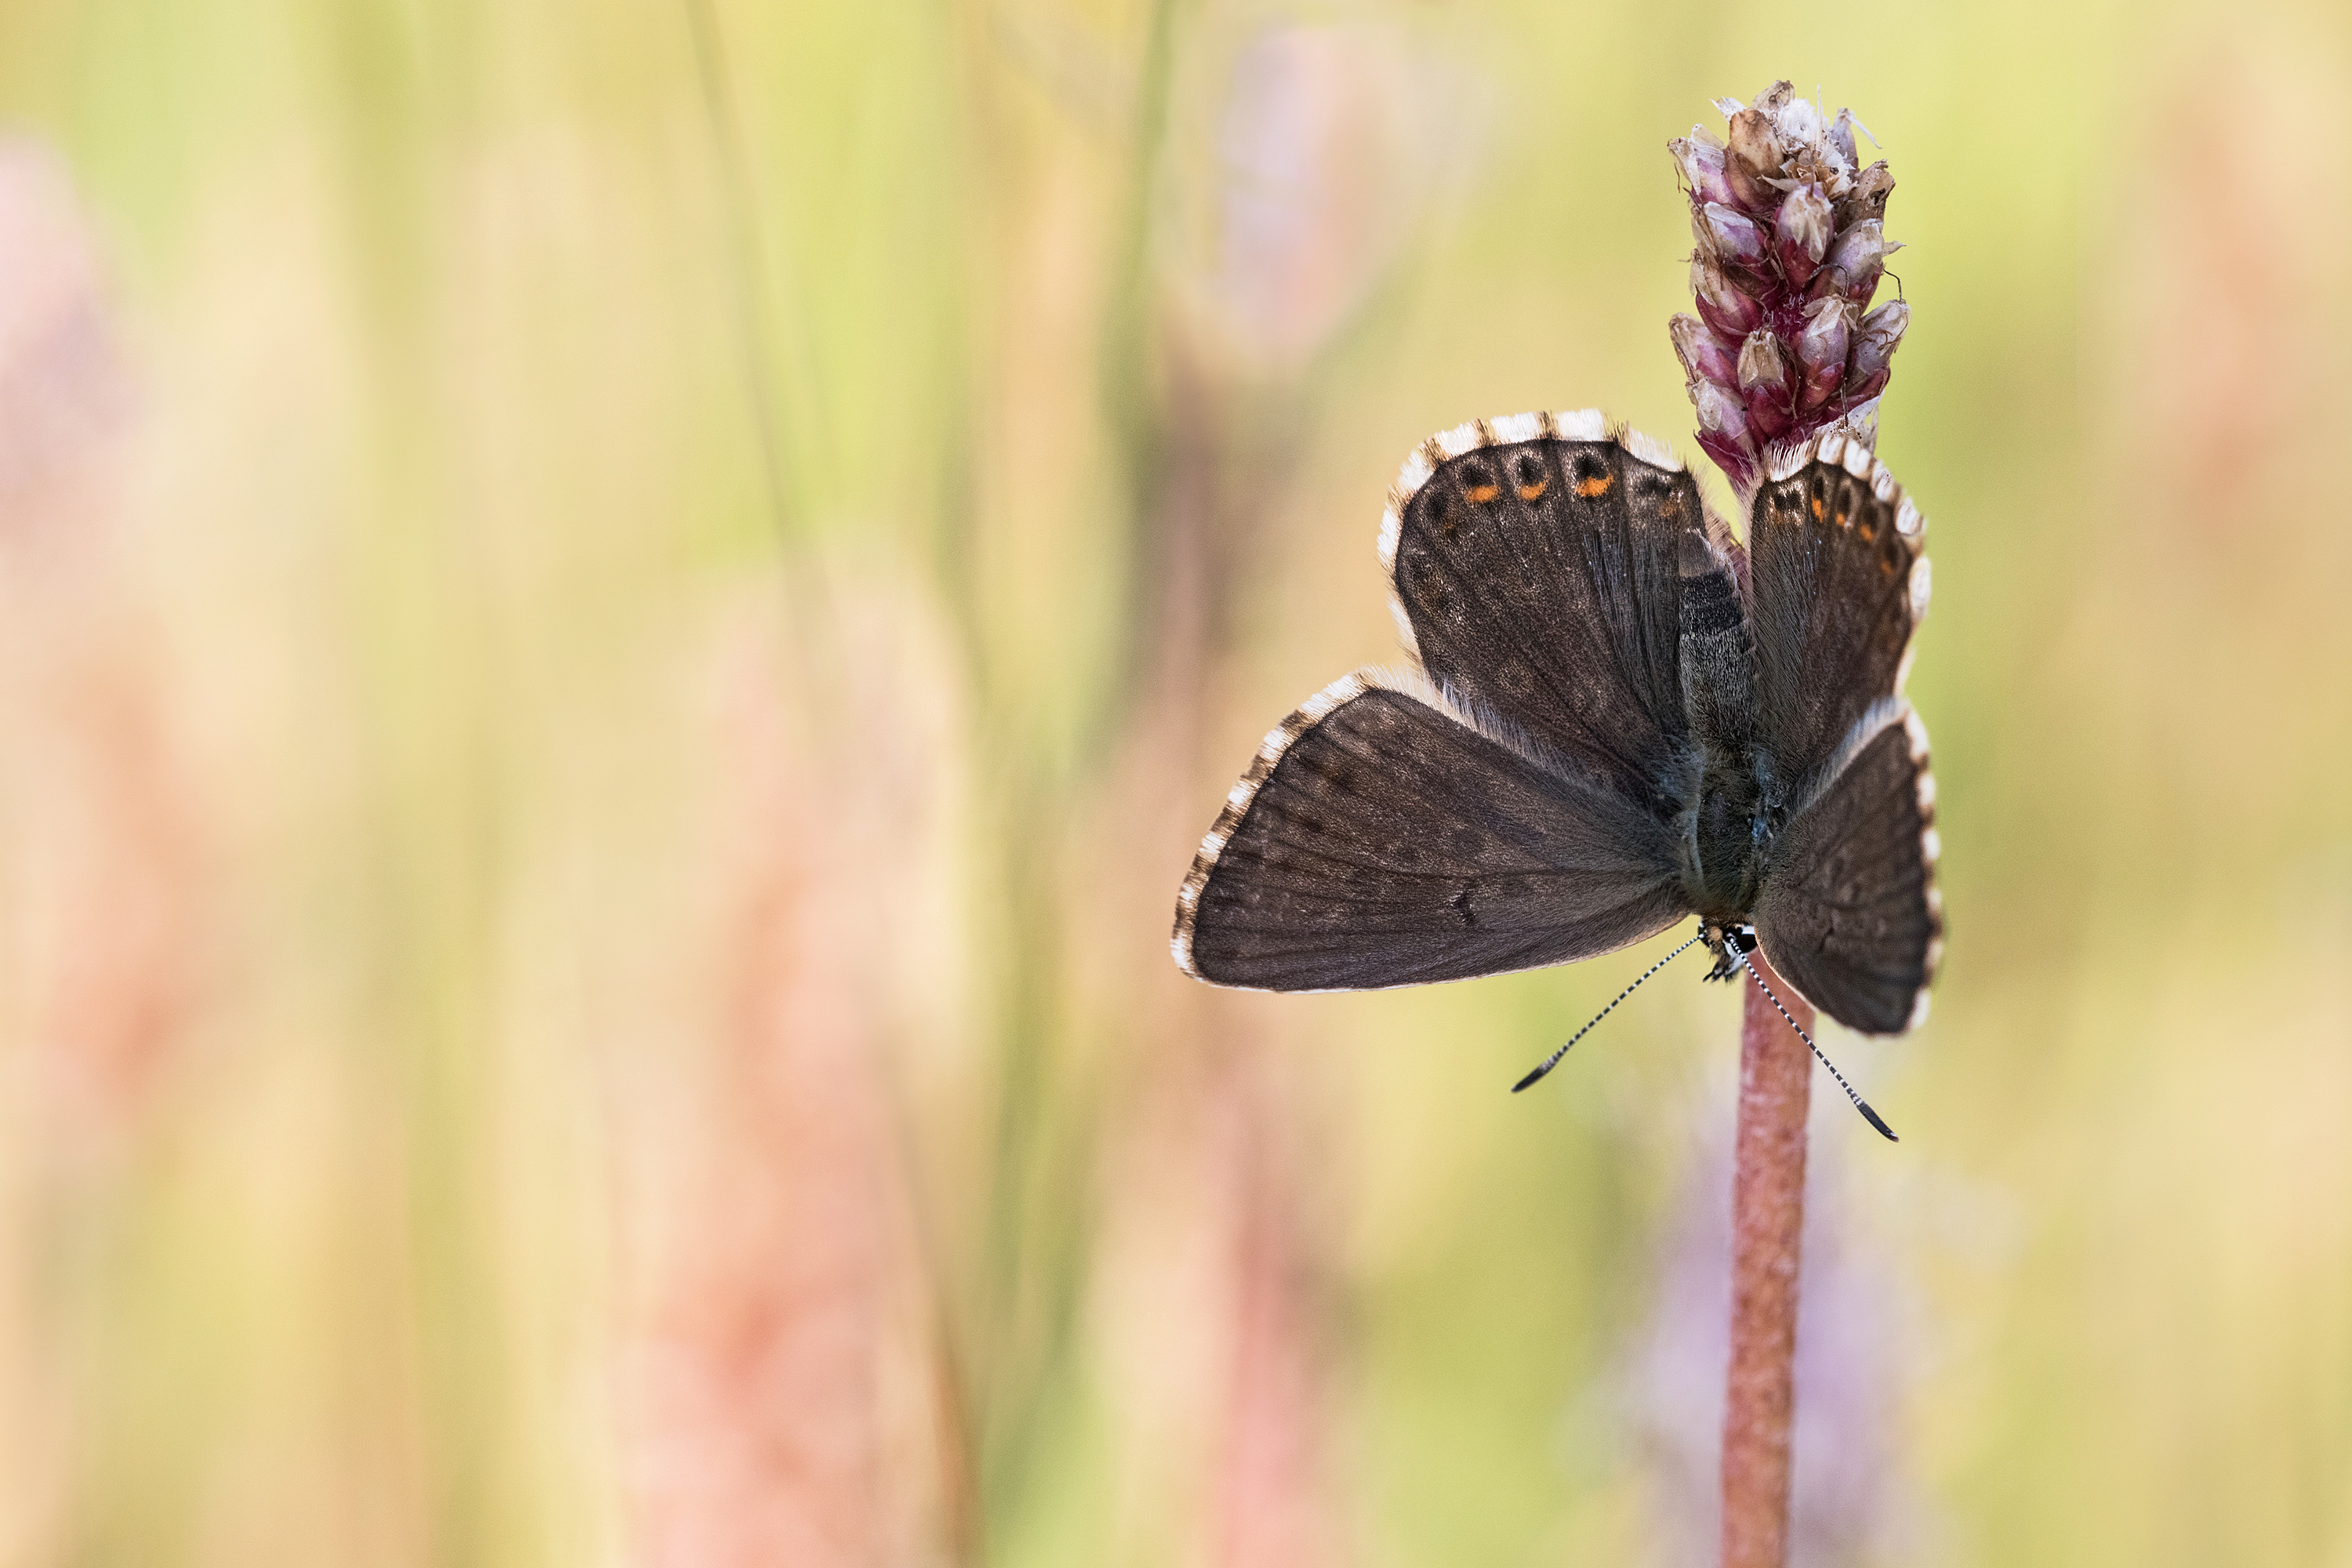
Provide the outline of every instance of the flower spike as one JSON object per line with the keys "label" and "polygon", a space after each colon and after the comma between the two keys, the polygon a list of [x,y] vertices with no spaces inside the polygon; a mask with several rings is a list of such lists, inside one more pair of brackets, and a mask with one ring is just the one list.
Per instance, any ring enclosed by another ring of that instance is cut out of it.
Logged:
{"label": "flower spike", "polygon": [[1882,219],[1895,182],[1884,160],[1861,167],[1855,138],[1858,123],[1845,108],[1831,113],[1776,81],[1749,104],[1717,100],[1729,125],[1722,142],[1700,128],[1669,143],[1691,203],[1695,240],[1690,279],[1696,315],[1675,315],[1669,329],[1700,426],[1698,440],[1745,497],[1761,481],[1767,447],[1801,441],[1843,424],[1869,443],[1875,401],[1888,383],[1893,353],[1908,325],[1909,311],[1899,300],[1870,308],[1895,245],[1885,239]]}

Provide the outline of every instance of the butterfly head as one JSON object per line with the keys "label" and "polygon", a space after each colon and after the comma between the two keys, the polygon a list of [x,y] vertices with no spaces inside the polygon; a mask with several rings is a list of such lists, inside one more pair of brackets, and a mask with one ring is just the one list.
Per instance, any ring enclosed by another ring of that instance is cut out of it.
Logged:
{"label": "butterfly head", "polygon": [[1717,981],[1732,979],[1739,973],[1738,959],[1734,955],[1753,952],[1759,943],[1752,925],[1705,919],[1700,925],[1698,938],[1715,956],[1715,964],[1705,979]]}

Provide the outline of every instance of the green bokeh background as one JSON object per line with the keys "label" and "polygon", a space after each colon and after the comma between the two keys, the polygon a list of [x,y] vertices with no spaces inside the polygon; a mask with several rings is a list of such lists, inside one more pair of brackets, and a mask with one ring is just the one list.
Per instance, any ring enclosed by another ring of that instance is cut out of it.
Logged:
{"label": "green bokeh background", "polygon": [[[1372,997],[1217,998],[1165,961],[1169,895],[1264,727],[1345,669],[1396,656],[1371,546],[1386,482],[1414,442],[1473,416],[1591,405],[1693,449],[1665,318],[1685,307],[1686,219],[1664,142],[1782,74],[1856,109],[1895,171],[1888,223],[1913,320],[1884,409],[1881,453],[1929,514],[1937,595],[1909,690],[1934,731],[1950,942],[1931,1024],[1906,1041],[1824,1040],[1906,1142],[1816,1104],[1816,1256],[1801,1404],[1840,1377],[1864,1388],[1801,1457],[1801,1562],[2032,1564],[2352,1563],[2352,615],[2345,608],[2352,26],[2337,7],[1944,4],[1824,13],[1680,5],[1098,4],[36,1],[0,15],[0,121],[61,153],[109,273],[105,307],[131,391],[86,548],[9,544],[8,967],[0,985],[0,1563],[1630,1563],[1705,1560],[1707,1216],[1724,1206],[1737,1003],[1670,970],[1531,1098],[1502,1091],[1649,959]],[[77,990],[167,998],[107,1035],[77,1026]]]}

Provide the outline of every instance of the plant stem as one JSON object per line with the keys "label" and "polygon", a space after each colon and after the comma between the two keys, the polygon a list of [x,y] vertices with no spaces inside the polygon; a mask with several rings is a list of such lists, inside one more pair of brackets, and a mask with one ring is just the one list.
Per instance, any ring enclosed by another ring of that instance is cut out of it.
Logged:
{"label": "plant stem", "polygon": [[[1747,986],[1733,1200],[1732,1315],[1722,1458],[1724,1568],[1782,1568],[1787,1554],[1795,1338],[1798,1310],[1811,1052],[1760,990]],[[1748,956],[1803,1027],[1811,1028],[1814,1010],[1785,984],[1758,950]]]}

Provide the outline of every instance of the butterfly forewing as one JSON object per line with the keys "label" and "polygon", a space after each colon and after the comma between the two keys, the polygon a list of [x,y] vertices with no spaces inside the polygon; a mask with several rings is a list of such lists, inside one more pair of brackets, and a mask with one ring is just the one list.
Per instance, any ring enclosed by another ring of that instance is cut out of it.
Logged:
{"label": "butterfly forewing", "polygon": [[1704,527],[1698,492],[1689,473],[1643,461],[1602,435],[1599,415],[1538,415],[1470,426],[1432,439],[1408,464],[1394,505],[1392,582],[1397,605],[1426,672],[1451,695],[1523,731],[1549,752],[1661,815],[1671,815],[1669,779],[1686,731],[1678,670],[1679,551],[1684,534]]}
{"label": "butterfly forewing", "polygon": [[1924,729],[1906,703],[1885,703],[1859,723],[1827,788],[1793,818],[1777,842],[1754,921],[1771,963],[1812,1003],[1852,1028],[1873,1034],[1901,1033],[1924,1018],[1927,987],[1941,955],[1941,904],[1935,887],[1934,790]]}
{"label": "butterfly forewing", "polygon": [[1933,789],[1922,726],[1898,695],[1912,643],[1927,602],[1923,520],[1869,448],[1845,432],[1832,432],[1778,466],[1756,496],[1749,527],[1749,620],[1757,668],[1757,732],[1790,809],[1768,852],[1753,920],[1775,966],[1811,1001],[1847,1026],[1870,1033],[1901,1033],[1924,1016],[1927,987],[1940,952],[1942,919],[1934,877]]}
{"label": "butterfly forewing", "polygon": [[1649,814],[1610,791],[1559,775],[1465,724],[1426,698],[1349,678],[1278,727],[1234,791],[1180,892],[1173,951],[1181,967],[1214,984],[1282,991],[1372,988],[1464,978],[1565,962],[1616,949],[1651,935],[1684,916],[1668,831]]}
{"label": "butterfly forewing", "polygon": [[1749,525],[1750,621],[1757,667],[1758,729],[1784,782],[1799,790],[1819,787],[1818,773],[1874,703],[1896,692],[1906,651],[1925,605],[1924,563],[1915,544],[1920,521],[1884,468],[1856,443],[1832,437],[1822,454],[1760,487]]}

